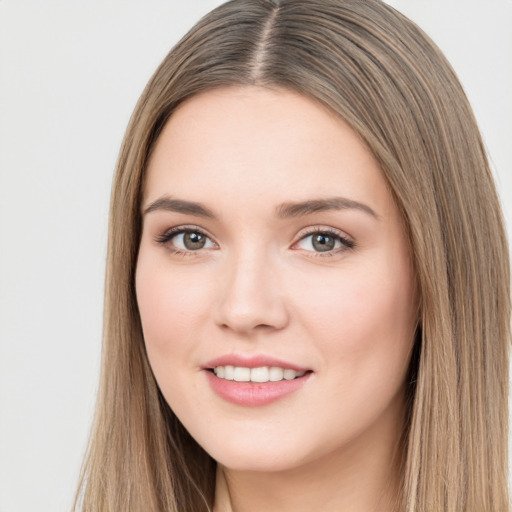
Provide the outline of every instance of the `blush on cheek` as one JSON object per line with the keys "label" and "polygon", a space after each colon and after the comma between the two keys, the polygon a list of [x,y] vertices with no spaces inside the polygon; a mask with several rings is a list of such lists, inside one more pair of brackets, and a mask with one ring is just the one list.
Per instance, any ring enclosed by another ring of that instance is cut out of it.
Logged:
{"label": "blush on cheek", "polygon": [[180,350],[180,347],[190,347],[194,339],[199,333],[201,322],[210,310],[208,306],[209,295],[207,288],[201,285],[205,278],[188,274],[182,267],[172,268],[164,258],[164,263],[148,258],[142,247],[139,258],[136,275],[136,296],[146,345],[149,352],[155,352],[155,357],[165,357]]}
{"label": "blush on cheek", "polygon": [[393,354],[398,351],[407,353],[410,344],[411,348],[414,331],[414,303],[409,284],[399,279],[394,281],[384,278],[372,279],[372,273],[367,273],[364,277],[357,275],[348,276],[341,281],[343,285],[331,290],[331,293],[319,293],[310,297],[312,306],[308,309],[310,324],[316,326],[316,334],[322,339],[329,342],[333,354],[339,354],[340,360],[348,360],[357,365],[357,360],[370,361],[377,366],[393,358]]}
{"label": "blush on cheek", "polygon": [[379,312],[383,306],[383,297],[376,292],[372,281],[366,282],[356,275],[343,275],[337,277],[334,283],[319,287],[305,298],[300,307],[302,312],[307,312],[308,324],[311,328],[311,335],[327,340],[336,337],[335,341],[340,347],[357,350],[368,341],[368,337],[365,333],[375,324],[377,314],[380,322],[381,316]]}

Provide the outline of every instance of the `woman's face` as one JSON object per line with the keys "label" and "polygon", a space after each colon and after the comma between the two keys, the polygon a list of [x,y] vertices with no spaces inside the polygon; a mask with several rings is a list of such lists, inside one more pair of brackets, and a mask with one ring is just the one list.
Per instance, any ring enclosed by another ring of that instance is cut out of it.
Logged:
{"label": "woman's face", "polygon": [[345,457],[375,453],[379,446],[396,439],[402,423],[405,383],[416,321],[417,302],[408,243],[401,217],[375,158],[347,124],[311,100],[291,92],[253,87],[237,87],[209,91],[184,102],[166,125],[151,156],[143,202],[143,231],[136,273],[136,290],[149,361],[164,398],[190,433],[209,454],[228,468],[263,471],[290,469],[338,454]]}

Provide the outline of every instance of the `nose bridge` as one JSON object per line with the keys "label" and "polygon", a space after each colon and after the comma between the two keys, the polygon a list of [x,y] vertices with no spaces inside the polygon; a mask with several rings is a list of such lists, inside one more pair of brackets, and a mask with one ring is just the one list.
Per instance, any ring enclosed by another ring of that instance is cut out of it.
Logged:
{"label": "nose bridge", "polygon": [[267,328],[282,329],[286,324],[288,320],[285,302],[280,284],[278,264],[275,257],[263,247],[252,244],[232,253],[225,261],[221,276],[222,282],[219,304],[219,323],[223,326],[238,332],[249,332],[256,328]]}

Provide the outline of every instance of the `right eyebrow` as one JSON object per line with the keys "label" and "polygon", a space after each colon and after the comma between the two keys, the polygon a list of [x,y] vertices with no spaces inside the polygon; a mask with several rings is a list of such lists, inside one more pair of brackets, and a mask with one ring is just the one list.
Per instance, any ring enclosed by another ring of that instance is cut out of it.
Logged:
{"label": "right eyebrow", "polygon": [[143,210],[143,215],[156,211],[161,210],[192,215],[214,219],[216,218],[213,212],[200,203],[177,199],[173,199],[167,196],[165,196],[155,200],[144,209]]}

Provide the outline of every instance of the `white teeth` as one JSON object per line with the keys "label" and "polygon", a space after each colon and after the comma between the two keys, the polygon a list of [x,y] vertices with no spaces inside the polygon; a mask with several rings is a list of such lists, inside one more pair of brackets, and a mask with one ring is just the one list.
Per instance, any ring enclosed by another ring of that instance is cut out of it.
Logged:
{"label": "white teeth", "polygon": [[232,380],[239,382],[249,382],[251,379],[251,371],[249,368],[241,367],[235,367],[234,370],[234,379]]}
{"label": "white teeth", "polygon": [[271,367],[269,371],[269,380],[273,382],[283,380],[284,369],[277,367]]}
{"label": "white teeth", "polygon": [[284,371],[284,375],[283,375],[285,380],[292,380],[296,377],[296,373],[298,373],[293,370],[289,369],[285,369]]}
{"label": "white teeth", "polygon": [[292,380],[304,375],[306,371],[296,371],[292,369],[285,369],[278,367],[260,367],[256,368],[238,367],[228,365],[226,366],[218,366],[213,369],[216,376],[227,380],[233,380],[239,382],[253,382],[257,383],[274,382],[285,380]]}
{"label": "white teeth", "polygon": [[[227,380],[234,380],[234,367],[229,365],[224,367],[224,374],[225,372],[224,378]],[[219,367],[217,368],[221,368],[223,367]]]}
{"label": "white teeth", "polygon": [[250,380],[253,382],[268,382],[269,380],[269,368],[267,367],[261,367],[259,368],[255,368],[251,369]]}

